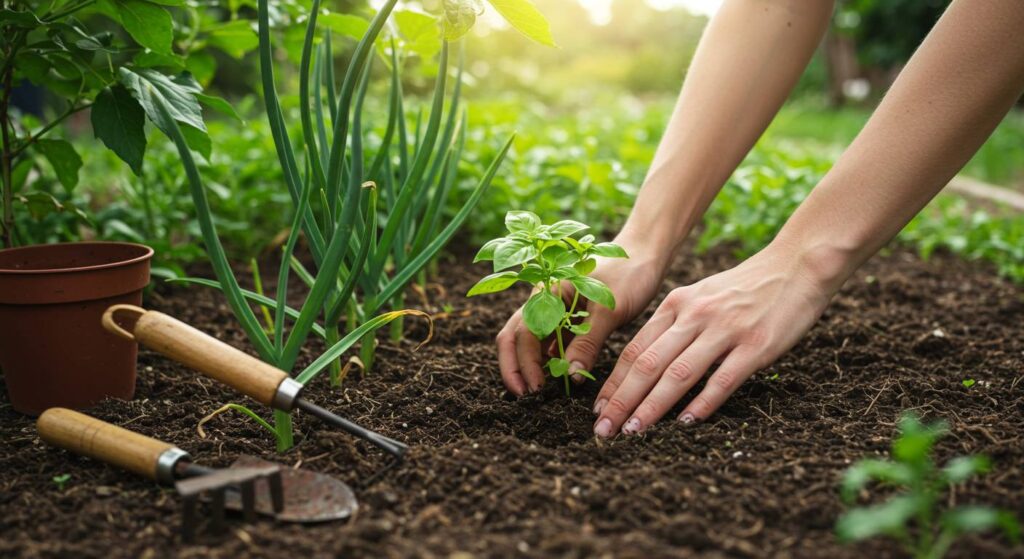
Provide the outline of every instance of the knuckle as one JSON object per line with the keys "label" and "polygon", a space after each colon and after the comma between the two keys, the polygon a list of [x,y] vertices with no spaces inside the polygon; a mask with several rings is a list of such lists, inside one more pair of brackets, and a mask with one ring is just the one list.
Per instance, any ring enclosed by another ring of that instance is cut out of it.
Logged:
{"label": "knuckle", "polygon": [[718,388],[727,393],[730,393],[738,387],[739,379],[736,373],[730,370],[720,370],[712,376],[709,382],[711,382]]}
{"label": "knuckle", "polygon": [[663,406],[662,402],[660,402],[653,398],[649,397],[643,401],[637,409],[635,414],[641,418],[643,424],[650,424],[662,415],[667,406]]}
{"label": "knuckle", "polygon": [[588,336],[578,336],[570,343],[570,348],[585,356],[596,356],[600,349],[595,341]]}
{"label": "knuckle", "polygon": [[659,362],[659,357],[654,351],[649,349],[640,354],[633,364],[633,370],[644,376],[652,376],[656,374]]}
{"label": "knuckle", "polygon": [[621,359],[629,363],[633,363],[644,353],[644,349],[640,343],[636,341],[630,341],[620,355],[620,359]]}
{"label": "knuckle", "polygon": [[689,382],[696,375],[696,370],[690,361],[685,359],[680,358],[671,363],[665,372],[665,376],[670,380],[681,384]]}
{"label": "knuckle", "polygon": [[714,307],[714,302],[706,297],[692,301],[687,307],[687,315],[693,319],[701,320],[709,317]]}
{"label": "knuckle", "polygon": [[630,410],[621,399],[612,397],[605,406],[602,415],[611,416],[622,417],[629,414]]}
{"label": "knuckle", "polygon": [[708,398],[703,394],[700,394],[693,399],[688,408],[695,417],[701,419],[705,419],[712,413],[713,409],[712,404]]}

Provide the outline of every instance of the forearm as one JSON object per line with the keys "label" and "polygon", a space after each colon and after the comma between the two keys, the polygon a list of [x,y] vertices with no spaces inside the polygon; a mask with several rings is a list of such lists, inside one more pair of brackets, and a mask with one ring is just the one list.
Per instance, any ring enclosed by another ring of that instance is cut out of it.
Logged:
{"label": "forearm", "polygon": [[830,288],[837,288],[854,270],[896,234],[968,161],[1024,91],[1024,3],[1017,0],[996,0],[981,2],[958,0],[953,3],[907,65],[868,123],[841,158],[786,224],[774,243],[798,251],[804,264]]}
{"label": "forearm", "polygon": [[770,122],[796,83],[827,28],[833,7],[833,1],[781,0],[728,0],[710,22],[699,44],[677,103],[621,238],[642,240],[644,246],[653,248],[658,259],[677,248],[703,214],[715,196]]}

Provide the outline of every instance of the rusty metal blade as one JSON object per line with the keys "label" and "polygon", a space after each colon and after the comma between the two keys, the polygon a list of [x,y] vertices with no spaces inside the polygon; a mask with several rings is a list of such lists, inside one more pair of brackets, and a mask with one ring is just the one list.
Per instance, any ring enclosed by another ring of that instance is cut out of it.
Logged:
{"label": "rusty metal blade", "polygon": [[[273,517],[283,522],[314,523],[341,520],[352,516],[358,508],[358,503],[352,490],[348,485],[332,477],[312,471],[283,467],[277,464],[254,457],[242,455],[234,462],[229,470],[238,468],[253,469],[273,467],[280,468],[283,489],[284,505],[280,512],[274,514],[270,483],[260,481],[255,484],[255,510],[260,514]],[[225,506],[233,510],[242,510],[241,494],[236,491],[227,492]]]}

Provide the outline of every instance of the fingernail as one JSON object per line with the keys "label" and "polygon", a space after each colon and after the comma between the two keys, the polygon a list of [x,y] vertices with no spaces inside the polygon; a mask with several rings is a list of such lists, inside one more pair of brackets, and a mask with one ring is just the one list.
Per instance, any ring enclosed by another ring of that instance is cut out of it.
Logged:
{"label": "fingernail", "polygon": [[594,433],[598,436],[603,438],[607,438],[611,436],[612,432],[612,425],[611,420],[607,418],[602,418],[596,425],[594,429]]}
{"label": "fingernail", "polygon": [[641,428],[640,420],[637,418],[631,418],[622,428],[622,433],[626,435],[631,435],[635,434],[639,432]]}
{"label": "fingernail", "polygon": [[578,374],[574,374],[570,377],[573,383],[578,385],[583,383],[585,379],[582,375]]}
{"label": "fingernail", "polygon": [[689,412],[684,412],[679,416],[678,420],[684,424],[693,424],[695,421],[695,417]]}
{"label": "fingernail", "polygon": [[594,404],[593,411],[594,415],[599,415],[607,403],[607,399],[601,398]]}
{"label": "fingernail", "polygon": [[581,362],[577,361],[573,361],[570,363],[569,372],[571,374],[575,373],[578,371],[585,368]]}

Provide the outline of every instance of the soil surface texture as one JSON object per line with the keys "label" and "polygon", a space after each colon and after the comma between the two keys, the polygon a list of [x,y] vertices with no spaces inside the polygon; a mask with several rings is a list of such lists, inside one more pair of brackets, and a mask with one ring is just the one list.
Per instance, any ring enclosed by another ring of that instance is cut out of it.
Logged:
{"label": "soil surface texture", "polygon": [[[993,472],[951,490],[946,502],[987,504],[1024,513],[1024,289],[995,276],[988,268],[939,254],[926,263],[900,248],[874,258],[848,282],[812,331],[779,362],[753,376],[713,418],[692,427],[667,418],[640,436],[598,442],[593,436],[591,408],[599,383],[587,382],[567,398],[560,383],[548,383],[541,393],[517,400],[503,390],[495,357],[493,336],[525,296],[524,291],[467,299],[462,294],[488,270],[458,249],[436,284],[428,286],[425,310],[438,314],[433,341],[414,352],[427,329],[421,319],[408,319],[406,341],[395,344],[382,332],[377,361],[370,375],[352,373],[341,388],[331,387],[325,374],[311,383],[305,396],[333,411],[411,445],[406,461],[373,479],[389,462],[383,453],[298,411],[296,448],[276,454],[270,433],[234,411],[216,417],[197,430],[200,420],[227,402],[246,403],[269,419],[268,410],[149,350],[141,350],[137,393],[133,401],[108,400],[88,412],[97,417],[176,444],[204,465],[225,466],[244,453],[332,475],[352,485],[360,501],[359,513],[347,522],[309,526],[230,518],[224,534],[201,533],[195,545],[179,543],[180,500],[173,491],[107,466],[48,446],[37,437],[33,419],[15,413],[0,392],[0,557],[304,557],[735,557],[901,557],[899,546],[885,539],[844,547],[833,536],[834,521],[843,511],[836,480],[851,463],[866,456],[886,456],[897,419],[906,410],[949,423],[951,433],[938,444],[939,460],[978,452],[992,457]],[[250,348],[221,296],[208,288],[160,285],[146,303],[237,346]],[[727,248],[699,256],[680,256],[661,294],[737,263]],[[952,548],[952,557],[1024,557],[1024,551],[995,535],[965,537]],[[614,336],[595,371],[600,381],[653,306],[639,320]],[[323,348],[318,341],[305,348],[301,365],[310,362]],[[423,306],[420,295],[409,291],[408,303]],[[52,478],[69,475],[62,489]]]}

